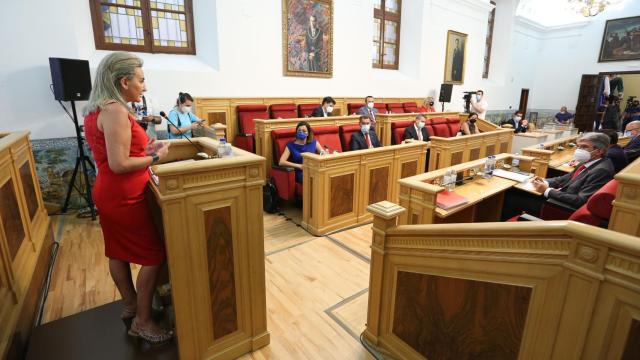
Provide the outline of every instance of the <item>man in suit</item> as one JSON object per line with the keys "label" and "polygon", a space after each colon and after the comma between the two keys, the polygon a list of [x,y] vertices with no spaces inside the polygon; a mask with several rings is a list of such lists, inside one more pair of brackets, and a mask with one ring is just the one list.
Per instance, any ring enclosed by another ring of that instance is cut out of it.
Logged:
{"label": "man in suit", "polygon": [[367,116],[361,115],[359,120],[360,124],[361,132],[354,132],[351,137],[350,144],[350,149],[353,150],[369,149],[372,148],[380,147],[381,145],[375,131],[371,126],[371,121]]}
{"label": "man in suit", "polygon": [[404,132],[403,140],[412,139],[422,141],[429,141],[429,135],[428,131],[425,127],[425,123],[426,123],[424,115],[418,114],[415,119],[414,124],[407,127]]}
{"label": "man in suit", "polygon": [[611,160],[614,167],[615,172],[617,173],[629,164],[625,154],[622,148],[618,144],[618,134],[615,130],[611,129],[606,129],[601,132],[605,134],[610,137],[610,144],[607,153],[607,157]]}
{"label": "man in suit", "polygon": [[631,141],[622,148],[626,156],[629,163],[630,163],[640,156],[640,121],[631,121],[625,128],[625,136],[632,137]]}
{"label": "man in suit", "polygon": [[516,130],[518,125],[522,119],[523,115],[521,111],[516,111],[511,119],[504,121],[501,122],[500,125],[502,127],[505,125],[510,125],[512,126],[510,127],[514,129],[514,131]]}
{"label": "man in suit", "polygon": [[367,96],[365,99],[365,106],[359,108],[357,113],[358,115],[367,116],[370,120],[372,129],[373,128],[375,128],[376,121],[376,117],[378,113],[378,108],[377,110],[374,106],[375,102],[373,96]]}
{"label": "man in suit", "polygon": [[334,108],[335,104],[335,100],[331,97],[327,96],[329,97],[324,97],[322,101],[322,105],[318,107],[313,110],[312,117],[327,117],[332,116],[332,112]]}
{"label": "man in suit", "polygon": [[534,188],[539,192],[543,194],[545,198],[554,200],[573,208],[578,208],[588,201],[590,196],[612,179],[615,173],[613,164],[606,156],[610,141],[609,137],[602,133],[594,133],[593,132],[582,135],[577,141],[577,147],[574,157],[574,161],[578,164],[575,170],[570,173],[557,177],[549,179],[543,179],[536,177],[532,180]]}

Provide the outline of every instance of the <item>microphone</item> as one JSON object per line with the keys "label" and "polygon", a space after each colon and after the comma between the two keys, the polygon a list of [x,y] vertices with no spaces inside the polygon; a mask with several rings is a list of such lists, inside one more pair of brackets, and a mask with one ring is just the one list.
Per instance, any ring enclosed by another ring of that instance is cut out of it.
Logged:
{"label": "microphone", "polygon": [[205,153],[200,146],[194,143],[181,131],[177,125],[170,120],[164,111],[160,111],[160,116],[167,120],[167,121],[179,131],[180,135],[184,138],[198,151],[196,154],[196,158],[203,159],[209,159],[211,158],[209,154]]}

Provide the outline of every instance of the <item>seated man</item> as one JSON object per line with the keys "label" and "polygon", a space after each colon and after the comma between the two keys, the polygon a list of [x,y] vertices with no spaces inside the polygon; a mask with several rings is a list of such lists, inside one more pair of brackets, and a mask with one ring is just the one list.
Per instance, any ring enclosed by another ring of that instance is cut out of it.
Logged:
{"label": "seated man", "polygon": [[404,140],[410,139],[422,141],[429,141],[429,135],[428,131],[425,127],[426,121],[424,115],[418,114],[415,119],[414,124],[407,127],[404,132],[403,139]]}
{"label": "seated man", "polygon": [[371,128],[371,120],[366,116],[362,115],[359,119],[360,126],[361,130],[360,132],[354,132],[351,137],[350,144],[350,149],[353,150],[369,149],[372,148],[380,147],[381,145],[376,134],[374,129]]}
{"label": "seated man", "polygon": [[504,121],[501,122],[499,126],[504,127],[504,125],[510,125],[512,129],[516,130],[517,128],[517,124],[519,124],[523,117],[523,115],[521,111],[516,111],[511,119]]}
{"label": "seated man", "polygon": [[629,164],[625,154],[622,148],[618,144],[618,133],[614,130],[610,129],[606,129],[601,132],[605,134],[610,137],[610,144],[607,152],[607,156],[612,162],[614,166],[615,172],[617,173]]}
{"label": "seated man", "polygon": [[527,119],[522,119],[518,124],[517,129],[516,127],[515,133],[526,133],[529,129],[529,124]]}
{"label": "seated man", "polygon": [[633,121],[628,123],[625,129],[625,136],[632,137],[629,143],[622,148],[626,156],[629,163],[636,159],[640,154],[640,121]]}
{"label": "seated man", "polygon": [[554,118],[554,122],[557,124],[564,125],[571,123],[573,118],[574,118],[574,115],[568,112],[566,106],[562,106],[560,110],[561,111],[557,113]]}
{"label": "seated man", "polygon": [[376,117],[378,113],[378,109],[375,108],[374,105],[375,104],[373,96],[367,96],[365,99],[365,103],[366,105],[358,109],[357,115],[361,115],[366,116],[370,119],[372,128],[375,128],[376,121]]}
{"label": "seated man", "polygon": [[591,195],[613,178],[614,172],[614,168],[612,162],[606,156],[610,141],[608,136],[603,133],[584,133],[577,141],[577,148],[574,155],[574,160],[577,165],[576,169],[570,173],[558,177],[545,180],[538,177],[533,179],[533,185],[538,192],[543,193],[544,197],[548,199],[552,199],[567,205],[572,208],[577,208],[583,205]]}
{"label": "seated man", "polygon": [[334,108],[335,104],[335,100],[331,97],[328,96],[323,98],[321,106],[314,109],[312,115],[312,117],[327,117],[332,116],[332,112]]}

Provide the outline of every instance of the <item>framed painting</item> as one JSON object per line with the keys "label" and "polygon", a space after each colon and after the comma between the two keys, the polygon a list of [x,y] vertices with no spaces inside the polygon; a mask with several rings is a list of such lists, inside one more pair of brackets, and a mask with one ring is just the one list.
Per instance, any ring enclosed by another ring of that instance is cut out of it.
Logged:
{"label": "framed painting", "polygon": [[616,19],[611,19],[606,21],[598,62],[637,60],[640,59],[640,16],[631,17]]}
{"label": "framed painting", "polygon": [[332,78],[333,64],[333,5],[332,0],[282,0],[283,12],[282,18],[283,46],[283,72],[285,76],[320,77]]}
{"label": "framed painting", "polygon": [[445,84],[463,84],[464,80],[466,44],[467,40],[467,34],[449,30],[447,34],[446,51],[444,81]]}

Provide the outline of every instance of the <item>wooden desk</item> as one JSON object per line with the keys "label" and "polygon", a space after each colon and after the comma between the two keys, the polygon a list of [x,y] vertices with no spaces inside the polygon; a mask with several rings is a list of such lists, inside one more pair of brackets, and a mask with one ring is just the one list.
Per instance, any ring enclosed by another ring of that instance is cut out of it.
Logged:
{"label": "wooden desk", "polygon": [[0,358],[12,357],[26,350],[26,345],[39,309],[39,301],[42,294],[42,285],[47,273],[50,260],[50,250],[54,240],[49,217],[45,210],[28,131],[10,133],[0,133]]}
{"label": "wooden desk", "polygon": [[548,125],[544,126],[544,129],[557,130],[561,130],[563,134],[559,137],[562,138],[577,135],[579,130],[579,129],[572,126],[564,125],[559,125],[551,124],[553,125]]}
{"label": "wooden desk", "polygon": [[520,153],[522,148],[534,146],[538,144],[543,143],[547,140],[547,134],[545,133],[539,132],[534,132],[520,133],[514,134],[512,146],[512,153]]}
{"label": "wooden desk", "polygon": [[511,152],[513,131],[509,129],[498,129],[498,130],[471,135],[446,138],[434,136],[430,138],[430,150],[429,171],[443,168],[482,158],[499,153],[507,153]]}
{"label": "wooden desk", "polygon": [[[190,159],[197,151],[184,139],[172,140],[166,163],[151,167],[159,181],[150,183],[149,198],[155,221],[164,236],[171,283],[179,352],[182,359],[231,359],[269,344],[266,318],[266,303],[263,231],[262,190],[265,178],[265,158],[234,148],[234,157],[193,162],[174,162],[183,159]],[[193,138],[194,142],[200,145],[208,154],[215,154],[219,142],[208,138]]]}
{"label": "wooden desk", "polygon": [[[448,210],[441,209],[437,205],[437,194],[445,189],[438,184],[447,169],[437,170],[399,180],[400,191],[399,196],[399,204],[408,211],[400,217],[400,224],[466,223],[473,222],[499,221],[503,204],[503,195],[506,190],[517,185],[515,181],[494,176],[490,179],[484,179],[478,176],[455,188],[455,193],[467,198],[470,202]],[[462,173],[466,176],[470,174],[470,169],[476,169],[484,167],[485,159],[480,159],[450,167],[458,173]],[[519,167],[521,171],[528,172],[532,169],[533,157],[517,156],[520,161]],[[509,154],[500,154],[496,156],[497,163],[510,164],[515,155]]]}
{"label": "wooden desk", "polygon": [[271,130],[287,128],[295,129],[295,126],[301,121],[306,121],[311,125],[312,129],[317,126],[337,126],[351,124],[359,124],[359,116],[355,115],[349,116],[316,117],[306,118],[284,119],[271,120],[259,119],[255,119],[256,133],[255,139],[256,145],[256,154],[265,158],[267,166],[271,167],[273,163],[273,142],[271,136]]}
{"label": "wooden desk", "polygon": [[353,151],[338,154],[322,155],[303,153],[303,227],[313,234],[318,236],[359,224],[363,224],[371,221],[371,215],[365,211],[369,204],[384,200],[397,201],[398,179],[422,173],[425,167],[425,154],[428,144],[424,142],[412,142],[412,143],[388,146],[372,149]]}
{"label": "wooden desk", "polygon": [[613,203],[613,208],[608,228],[612,230],[635,236],[640,237],[640,157],[614,176],[618,183],[618,187],[616,193],[616,198]]}
{"label": "wooden desk", "polygon": [[[387,114],[378,114],[376,117],[377,124],[376,125],[376,131],[383,146],[391,145],[393,136],[391,128],[391,124],[397,122],[414,121],[418,113],[410,113],[394,114],[391,113]],[[431,112],[429,113],[422,113],[425,117],[425,119],[442,118],[457,118],[463,121],[468,117],[468,114],[463,114],[456,112]]]}
{"label": "wooden desk", "polygon": [[542,128],[544,129],[538,130],[540,131],[546,134],[547,134],[547,141],[552,141],[560,139],[562,139],[565,131],[556,129]]}

